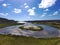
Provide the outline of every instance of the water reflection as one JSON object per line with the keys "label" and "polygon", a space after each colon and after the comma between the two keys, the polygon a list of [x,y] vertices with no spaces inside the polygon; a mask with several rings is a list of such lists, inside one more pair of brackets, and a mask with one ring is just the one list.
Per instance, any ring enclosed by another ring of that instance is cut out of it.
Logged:
{"label": "water reflection", "polygon": [[[30,36],[37,38],[48,38],[55,37],[59,36],[60,38],[59,34],[60,36],[60,31],[58,29],[48,26],[44,25],[40,25],[36,24],[36,26],[39,25],[37,26],[41,26],[45,29],[41,31],[35,31],[27,30],[23,30],[19,29],[20,25],[16,26],[11,26],[1,29],[0,30],[0,34],[7,34],[5,35],[9,34],[14,35],[25,36],[29,37]],[[27,24],[26,23],[26,25],[27,25]]]}

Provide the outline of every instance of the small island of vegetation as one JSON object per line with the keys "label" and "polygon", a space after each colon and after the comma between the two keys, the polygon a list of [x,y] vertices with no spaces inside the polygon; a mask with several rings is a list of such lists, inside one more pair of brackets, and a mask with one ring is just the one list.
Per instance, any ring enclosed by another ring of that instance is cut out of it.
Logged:
{"label": "small island of vegetation", "polygon": [[38,31],[42,31],[44,29],[40,26],[34,26],[31,25],[27,26],[20,26],[19,28],[23,30],[27,30]]}

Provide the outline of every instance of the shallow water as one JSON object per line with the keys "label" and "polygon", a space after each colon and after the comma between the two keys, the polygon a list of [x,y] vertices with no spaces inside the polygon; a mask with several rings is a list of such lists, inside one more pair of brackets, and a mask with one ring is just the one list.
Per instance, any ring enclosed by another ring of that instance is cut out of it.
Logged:
{"label": "shallow water", "polygon": [[[32,36],[30,37],[41,38],[49,38],[56,37],[60,37],[60,31],[58,29],[45,25],[40,25],[36,24],[36,26],[42,26],[43,28],[43,30],[41,31],[35,31],[27,30],[23,30],[19,29],[20,25],[12,26],[7,27],[0,29],[0,34],[2,34],[9,35],[7,34],[16,35],[29,37]],[[27,24],[26,23],[26,25],[27,25]]]}

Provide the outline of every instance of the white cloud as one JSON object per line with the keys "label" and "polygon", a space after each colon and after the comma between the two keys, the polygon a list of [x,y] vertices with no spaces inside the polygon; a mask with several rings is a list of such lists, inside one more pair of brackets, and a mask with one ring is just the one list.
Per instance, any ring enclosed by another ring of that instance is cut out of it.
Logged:
{"label": "white cloud", "polygon": [[44,15],[40,16],[42,17],[46,16]]}
{"label": "white cloud", "polygon": [[26,3],[24,3],[25,8],[29,8],[28,4]]}
{"label": "white cloud", "polygon": [[36,7],[32,7],[33,10],[37,8]]}
{"label": "white cloud", "polygon": [[27,6],[26,4],[25,8],[29,8],[28,4]]}
{"label": "white cloud", "polygon": [[49,11],[49,9],[45,9],[44,11]]}
{"label": "white cloud", "polygon": [[8,16],[10,14],[6,13],[0,13],[0,15],[4,16]]}
{"label": "white cloud", "polygon": [[44,13],[40,16],[42,17],[46,16],[46,13]]}
{"label": "white cloud", "polygon": [[2,6],[6,7],[8,5],[6,4],[2,4]]}
{"label": "white cloud", "polygon": [[23,11],[20,9],[14,8],[13,12],[16,13],[21,13]]}
{"label": "white cloud", "polygon": [[54,15],[58,15],[58,12],[60,11],[56,11],[52,14]]}
{"label": "white cloud", "polygon": [[28,9],[29,15],[35,15],[35,13],[34,9]]}
{"label": "white cloud", "polygon": [[27,3],[24,3],[24,5],[27,5]]}
{"label": "white cloud", "polygon": [[53,6],[55,4],[56,0],[42,0],[40,4],[39,3],[39,8],[47,8]]}
{"label": "white cloud", "polygon": [[3,3],[2,5],[3,7],[7,7],[8,6],[12,4],[9,4]]}

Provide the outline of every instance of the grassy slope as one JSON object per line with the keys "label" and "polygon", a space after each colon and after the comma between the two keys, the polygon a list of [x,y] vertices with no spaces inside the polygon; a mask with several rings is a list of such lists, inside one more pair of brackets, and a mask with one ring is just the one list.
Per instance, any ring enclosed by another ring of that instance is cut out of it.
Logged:
{"label": "grassy slope", "polygon": [[14,24],[10,23],[6,23],[4,24],[0,24],[0,28],[3,28],[8,26],[19,25],[23,25],[21,24],[17,24],[19,23]]}
{"label": "grassy slope", "polygon": [[60,30],[60,23],[56,22],[33,22],[33,24],[41,24],[51,26],[56,28]]}
{"label": "grassy slope", "polygon": [[[59,41],[60,39],[60,38],[56,38],[48,39],[37,39],[30,37],[24,37],[20,36],[22,37],[12,36],[4,35],[0,35],[0,45],[55,45],[57,41],[57,44],[59,42],[60,43]],[[60,45],[60,44],[59,44],[57,45]]]}
{"label": "grassy slope", "polygon": [[60,23],[59,25],[55,24],[55,25],[50,24],[46,24],[48,25],[56,28],[60,30]]}
{"label": "grassy slope", "polygon": [[13,24],[4,23],[6,24],[0,24],[0,28],[1,28],[12,25]]}

